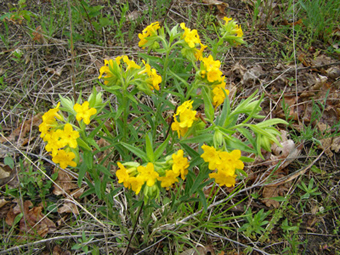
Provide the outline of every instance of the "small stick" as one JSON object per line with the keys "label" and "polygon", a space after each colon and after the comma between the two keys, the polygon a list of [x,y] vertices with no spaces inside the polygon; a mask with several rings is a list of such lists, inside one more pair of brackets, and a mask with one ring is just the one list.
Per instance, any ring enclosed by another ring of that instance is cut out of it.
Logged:
{"label": "small stick", "polygon": [[127,248],[126,249],[124,253],[123,254],[123,255],[127,255],[127,253],[129,249],[132,239],[135,233],[138,222],[138,220],[139,218],[144,205],[144,200],[143,202],[138,213],[136,221],[134,225],[133,230],[130,237]]}
{"label": "small stick", "polygon": [[164,22],[165,22],[169,12],[171,8],[174,3],[174,2],[175,1],[171,0],[170,4],[165,15],[163,20],[160,22],[160,26],[163,26]]}

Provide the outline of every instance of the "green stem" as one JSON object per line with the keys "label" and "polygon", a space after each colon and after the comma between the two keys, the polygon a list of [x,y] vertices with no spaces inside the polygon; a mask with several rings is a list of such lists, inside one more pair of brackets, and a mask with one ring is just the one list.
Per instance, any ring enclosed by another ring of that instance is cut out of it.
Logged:
{"label": "green stem", "polygon": [[122,96],[123,104],[123,132],[123,136],[122,138],[123,142],[127,142],[127,134],[128,126],[127,128],[128,111],[128,99],[126,95],[126,91],[124,89],[123,94],[123,98]]}

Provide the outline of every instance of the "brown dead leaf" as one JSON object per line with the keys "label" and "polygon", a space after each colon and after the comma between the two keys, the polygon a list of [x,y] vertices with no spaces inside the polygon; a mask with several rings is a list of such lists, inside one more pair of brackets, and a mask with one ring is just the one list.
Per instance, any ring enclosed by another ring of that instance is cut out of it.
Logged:
{"label": "brown dead leaf", "polygon": [[[288,184],[283,184],[285,185],[271,186],[265,186],[262,192],[262,195],[264,199],[262,200],[264,204],[268,207],[274,206],[272,207],[277,208],[278,208],[280,204],[278,201],[269,198],[272,198],[280,196],[284,196],[285,192],[289,190],[290,189],[285,186]],[[282,178],[283,176],[285,176],[280,174]],[[278,178],[280,178],[279,176]]]}
{"label": "brown dead leaf", "polygon": [[302,53],[298,56],[298,60],[303,64],[303,66],[307,67],[312,66],[312,64],[311,59],[307,56],[305,55],[307,54]]}
{"label": "brown dead leaf", "polygon": [[32,32],[33,37],[32,40],[39,43],[44,44],[46,40],[45,39],[43,35],[42,27],[40,26],[38,26],[35,30],[35,32]]}
{"label": "brown dead leaf", "polygon": [[260,79],[260,76],[264,74],[264,72],[261,66],[259,65],[257,65],[247,70],[244,74],[242,80],[242,84],[252,84]]}
{"label": "brown dead leaf", "polygon": [[192,248],[184,251],[179,255],[205,255],[209,254],[211,255],[215,255],[214,251],[211,245],[209,245],[205,247],[202,246],[198,247],[196,249]]}
{"label": "brown dead leaf", "polygon": [[19,228],[22,233],[36,233],[43,237],[47,235],[47,233],[53,233],[56,229],[55,223],[42,214],[42,206],[34,207],[33,206],[32,201],[25,201],[22,208],[18,203],[12,210],[8,212],[6,219],[6,223],[11,226],[13,225],[15,217],[20,213],[24,214],[19,223]]}
{"label": "brown dead leaf", "polygon": [[270,157],[271,161],[271,163],[273,166],[277,164],[281,161],[282,162],[279,167],[278,170],[283,169],[286,167],[299,156],[300,152],[301,154],[302,145],[296,146],[293,140],[287,138],[288,132],[284,130],[280,130],[281,134],[281,137],[277,137],[277,138],[280,143],[281,147],[274,143],[271,147],[272,153]]}
{"label": "brown dead leaf", "polygon": [[340,75],[340,68],[336,67],[330,67],[330,68],[326,70],[327,76],[332,79],[335,79],[339,77]]}
{"label": "brown dead leaf", "polygon": [[[72,213],[76,215],[79,215],[79,212],[77,206],[72,202],[66,201],[63,205],[63,206],[58,209],[58,211],[60,214],[63,213]],[[74,191],[70,194],[73,198],[79,198],[83,193],[85,189],[84,186],[83,188],[79,188]]]}
{"label": "brown dead leaf", "polygon": [[337,153],[339,152],[340,148],[340,137],[335,137],[335,139],[334,137],[331,145],[331,149]]}
{"label": "brown dead leaf", "polygon": [[57,246],[54,246],[52,255],[69,255],[73,254],[71,252],[67,250],[63,250],[59,245],[55,245]]}
{"label": "brown dead leaf", "polygon": [[4,185],[9,184],[15,177],[16,173],[15,169],[11,169],[8,165],[4,165],[0,163],[0,187]]}
{"label": "brown dead leaf", "polygon": [[[7,139],[13,143],[17,144],[20,147],[24,145],[22,144],[25,144],[27,140],[25,140],[25,136],[30,132],[32,126],[33,127],[37,127],[41,124],[42,120],[41,116],[43,115],[41,114],[37,114],[32,118],[25,121],[22,125],[15,129]],[[3,143],[7,141],[5,138],[1,137],[0,138],[0,143]]]}
{"label": "brown dead leaf", "polygon": [[53,188],[54,186],[53,194],[57,195],[61,195],[64,194],[64,191],[68,193],[70,193],[70,191],[78,188],[77,182],[76,182],[75,178],[63,170],[55,168],[53,172],[58,171],[58,176],[56,181],[55,182],[64,190],[61,190],[58,186],[54,184]]}
{"label": "brown dead leaf", "polygon": [[225,9],[230,6],[226,3],[216,0],[203,0],[202,2],[210,6],[210,9],[212,6],[216,6],[218,11],[217,14],[217,16],[221,19],[226,16],[226,14]]}
{"label": "brown dead leaf", "polygon": [[133,11],[127,15],[126,16],[126,20],[131,22],[136,20],[141,16],[142,12],[138,10],[134,10],[136,11]]}
{"label": "brown dead leaf", "polygon": [[62,72],[63,67],[62,69],[62,67],[58,67],[57,69],[53,68],[45,67],[45,71],[49,73],[51,73],[58,76],[61,76]]}
{"label": "brown dead leaf", "polygon": [[1,208],[5,205],[11,201],[6,201],[5,199],[1,198],[0,201],[0,208]]}
{"label": "brown dead leaf", "polygon": [[79,215],[79,212],[77,206],[72,202],[65,202],[62,207],[58,208],[58,213],[62,214],[63,213],[73,213],[75,215]]}

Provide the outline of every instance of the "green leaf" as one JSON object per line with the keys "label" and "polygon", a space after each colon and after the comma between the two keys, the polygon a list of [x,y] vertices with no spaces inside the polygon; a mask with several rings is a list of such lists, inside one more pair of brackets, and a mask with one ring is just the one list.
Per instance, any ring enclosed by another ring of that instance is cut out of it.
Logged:
{"label": "green leaf", "polygon": [[264,128],[273,126],[279,124],[283,124],[288,125],[288,123],[282,119],[276,118],[272,119],[270,119],[259,123],[255,125],[258,127],[263,128]]}
{"label": "green leaf", "polygon": [[248,176],[248,175],[244,170],[240,169],[236,169],[235,171],[237,175],[243,175],[246,179]]}
{"label": "green leaf", "polygon": [[254,162],[255,160],[255,159],[247,157],[241,156],[240,159],[242,162]]}
{"label": "green leaf", "polygon": [[165,151],[166,146],[169,144],[170,136],[168,136],[166,140],[156,149],[154,153],[155,159],[156,160],[157,160],[162,156],[164,151]]}
{"label": "green leaf", "polygon": [[206,88],[205,87],[202,91],[202,94],[204,102],[204,106],[205,114],[209,121],[210,122],[212,123],[214,120],[214,110],[210,95]]}
{"label": "green leaf", "polygon": [[83,160],[85,161],[87,169],[92,169],[93,167],[93,156],[91,151],[84,151],[84,152],[83,156],[84,154]]}
{"label": "green leaf", "polygon": [[218,120],[217,125],[222,126],[223,126],[227,118],[227,117],[230,113],[230,103],[229,98],[227,95],[224,101],[222,110]]}
{"label": "green leaf", "polygon": [[208,208],[206,198],[202,190],[198,190],[197,193],[198,193],[200,202],[201,202],[205,212],[206,210],[207,212],[207,206]]}
{"label": "green leaf", "polygon": [[91,147],[89,147],[87,143],[83,140],[80,138],[77,139],[78,146],[87,151],[92,151]]}
{"label": "green leaf", "polygon": [[7,156],[4,158],[4,164],[7,165],[12,169],[14,168],[14,162],[12,158],[13,157]]}
{"label": "green leaf", "polygon": [[97,169],[101,172],[108,176],[112,176],[112,174],[107,168],[102,165],[98,164],[97,166],[96,164]]}
{"label": "green leaf", "polygon": [[226,139],[226,142],[228,146],[228,148],[238,149],[242,151],[253,153],[254,153],[254,149],[247,146],[247,144],[240,140],[234,137],[230,136],[229,135]]}
{"label": "green leaf", "polygon": [[190,145],[185,144],[181,144],[181,145],[184,149],[190,156],[192,158],[200,157],[200,154],[189,146]]}
{"label": "green leaf", "polygon": [[90,134],[88,137],[89,138],[93,139],[95,137],[105,124],[106,122],[109,118],[105,119],[107,120],[102,121],[102,123],[95,128]]}
{"label": "green leaf", "polygon": [[100,147],[99,146],[94,139],[90,137],[86,137],[85,140],[87,143],[88,144],[92,145],[94,147],[98,150],[100,150]]}
{"label": "green leaf", "polygon": [[95,193],[95,188],[93,185],[92,187],[84,192],[80,197],[81,198],[83,198],[87,196]]}
{"label": "green leaf", "polygon": [[236,129],[236,130],[240,132],[253,146],[254,148],[255,144],[255,139],[252,134],[248,129],[242,128],[241,127]]}
{"label": "green leaf", "polygon": [[147,157],[149,160],[149,162],[154,162],[155,158],[154,152],[153,149],[152,137],[151,133],[148,133],[145,138],[146,144],[146,153]]}
{"label": "green leaf", "polygon": [[85,162],[84,160],[80,166],[79,165],[78,181],[78,186],[81,187],[82,181],[86,173],[87,167]]}
{"label": "green leaf", "polygon": [[120,144],[130,151],[143,160],[143,161],[148,162],[148,158],[145,152],[144,152],[140,149],[136,147],[126,143],[122,142],[120,142]]}
{"label": "green leaf", "polygon": [[213,135],[209,133],[210,134],[205,134],[199,135],[195,137],[184,139],[180,141],[181,145],[183,143],[201,143],[203,142],[208,143],[213,140]]}
{"label": "green leaf", "polygon": [[288,199],[286,197],[278,196],[277,197],[273,197],[269,198],[269,199],[280,202],[286,201]]}

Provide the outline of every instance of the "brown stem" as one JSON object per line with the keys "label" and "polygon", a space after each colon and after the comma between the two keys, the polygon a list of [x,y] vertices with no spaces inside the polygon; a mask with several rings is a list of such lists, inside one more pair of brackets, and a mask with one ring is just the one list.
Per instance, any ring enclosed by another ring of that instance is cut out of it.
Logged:
{"label": "brown stem", "polygon": [[133,230],[132,232],[129,240],[128,245],[124,253],[122,254],[125,255],[126,255],[128,251],[133,237],[135,233],[138,222],[138,220],[139,218],[144,205],[144,200],[140,208],[137,216],[136,221],[134,225]]}
{"label": "brown stem", "polygon": [[171,0],[170,4],[165,15],[163,20],[160,22],[160,26],[162,26],[164,23],[171,8],[174,3],[174,2],[175,1]]}

